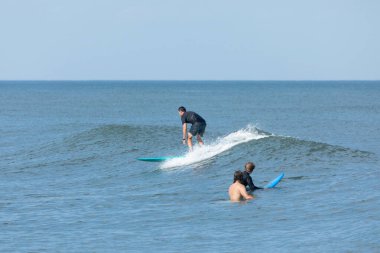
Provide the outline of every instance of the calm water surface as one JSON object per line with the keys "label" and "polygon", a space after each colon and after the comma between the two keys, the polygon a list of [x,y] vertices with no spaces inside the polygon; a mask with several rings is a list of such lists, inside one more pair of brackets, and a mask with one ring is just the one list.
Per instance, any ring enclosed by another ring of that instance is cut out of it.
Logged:
{"label": "calm water surface", "polygon": [[[87,81],[77,82],[15,82],[1,81],[0,87],[0,252],[275,252],[380,252],[380,189],[379,185],[380,125],[380,82],[218,82],[178,82],[174,81],[138,82]],[[205,140],[206,146],[185,162],[151,163],[136,161],[139,156],[183,155],[188,151],[181,143],[181,123],[176,109],[181,105],[197,112],[207,120]],[[255,185],[263,185],[282,172],[286,174],[276,189],[255,191],[255,200],[238,204],[228,202],[227,190],[236,169],[241,169],[246,161],[254,161],[257,166],[253,174]]]}

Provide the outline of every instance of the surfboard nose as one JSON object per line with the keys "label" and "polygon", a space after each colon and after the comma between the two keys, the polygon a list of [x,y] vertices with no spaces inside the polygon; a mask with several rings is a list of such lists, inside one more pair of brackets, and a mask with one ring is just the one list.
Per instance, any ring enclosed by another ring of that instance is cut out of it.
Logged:
{"label": "surfboard nose", "polygon": [[176,158],[181,158],[184,156],[165,156],[161,157],[145,157],[135,158],[140,161],[151,162],[161,162]]}

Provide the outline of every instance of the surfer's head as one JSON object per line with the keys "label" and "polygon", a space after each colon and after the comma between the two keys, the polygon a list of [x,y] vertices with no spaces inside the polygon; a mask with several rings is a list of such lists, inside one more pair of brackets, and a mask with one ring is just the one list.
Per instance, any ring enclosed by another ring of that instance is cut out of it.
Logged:
{"label": "surfer's head", "polygon": [[186,111],[186,108],[184,106],[180,106],[178,109],[178,111],[181,117]]}
{"label": "surfer's head", "polygon": [[234,176],[234,181],[232,182],[236,183],[234,182],[239,181],[241,184],[243,180],[243,175],[241,171],[240,170],[236,170],[238,171],[235,171]]}
{"label": "surfer's head", "polygon": [[179,112],[186,112],[186,108],[184,106],[180,106],[178,109]]}
{"label": "surfer's head", "polygon": [[252,173],[252,172],[255,168],[255,164],[252,162],[247,162],[245,165],[245,169],[248,173]]}

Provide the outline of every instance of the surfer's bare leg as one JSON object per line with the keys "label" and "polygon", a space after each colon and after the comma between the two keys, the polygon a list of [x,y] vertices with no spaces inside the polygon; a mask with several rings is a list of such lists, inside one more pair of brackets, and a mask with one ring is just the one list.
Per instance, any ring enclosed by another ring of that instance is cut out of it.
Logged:
{"label": "surfer's bare leg", "polygon": [[189,131],[188,136],[188,140],[187,138],[189,150],[192,151],[193,150],[192,145],[192,137],[193,137],[191,133]]}
{"label": "surfer's bare leg", "polygon": [[197,138],[197,140],[200,146],[201,144],[201,147],[204,143],[203,140],[202,140],[200,135],[198,133]]}

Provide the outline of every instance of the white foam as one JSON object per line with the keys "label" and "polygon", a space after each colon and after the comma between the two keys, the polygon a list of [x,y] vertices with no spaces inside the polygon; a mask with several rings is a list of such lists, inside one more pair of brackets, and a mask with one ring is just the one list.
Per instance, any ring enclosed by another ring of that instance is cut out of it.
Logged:
{"label": "white foam", "polygon": [[167,169],[184,166],[200,162],[211,158],[223,152],[228,150],[237,145],[248,142],[254,140],[256,140],[267,137],[270,135],[263,134],[259,134],[256,128],[252,125],[249,125],[245,128],[231,133],[223,137],[217,139],[211,143],[200,147],[198,146],[194,146],[193,151],[185,154],[184,157],[171,159],[161,164],[161,169]]}

